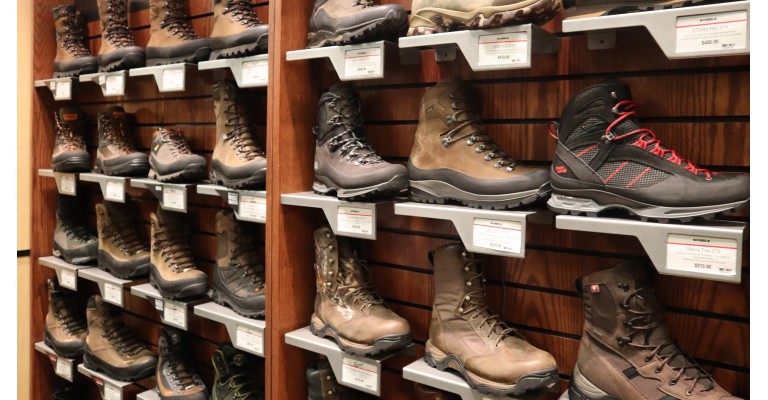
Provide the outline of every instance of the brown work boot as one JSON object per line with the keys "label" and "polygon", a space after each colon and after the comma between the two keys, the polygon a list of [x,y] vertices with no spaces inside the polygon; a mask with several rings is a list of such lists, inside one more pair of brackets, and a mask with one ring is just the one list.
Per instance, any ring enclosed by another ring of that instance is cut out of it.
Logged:
{"label": "brown work boot", "polygon": [[268,26],[262,22],[253,10],[254,5],[251,0],[213,0],[213,28],[209,39],[212,52],[210,56],[211,60],[226,58],[241,57],[266,53],[268,49]]}
{"label": "brown work boot", "polygon": [[86,311],[88,324],[88,335],[85,342],[83,359],[85,367],[95,371],[103,372],[112,379],[127,382],[131,382],[151,376],[155,372],[157,361],[156,355],[146,347],[143,343],[136,339],[123,323],[120,309],[105,303],[100,295],[94,295],[88,299]]}
{"label": "brown work boot", "polygon": [[98,70],[98,62],[91,54],[87,42],[87,29],[85,25],[84,18],[79,9],[73,5],[62,4],[53,8],[53,14],[56,33],[56,56],[54,60],[54,78],[77,76],[81,74],[93,73]]}
{"label": "brown work boot", "polygon": [[369,395],[339,384],[327,359],[311,361],[308,365],[306,371],[308,386],[308,400],[374,400],[378,398],[370,395]]}
{"label": "brown work boot", "polygon": [[450,368],[461,373],[470,386],[484,394],[499,396],[518,396],[529,391],[554,387],[559,381],[557,366],[552,355],[531,345],[514,329],[507,326],[499,315],[492,314],[485,302],[485,281],[481,268],[480,260],[472,257],[460,243],[443,245],[429,255],[434,267],[435,299],[424,359],[431,366],[443,370]]}
{"label": "brown work boot", "polygon": [[58,356],[70,359],[82,357],[83,349],[88,331],[84,313],[82,308],[77,299],[77,293],[68,289],[61,287],[56,276],[52,278],[47,280],[48,288],[48,311],[46,315],[44,330],[45,336],[44,340],[45,344],[52,348]]}
{"label": "brown work boot", "polygon": [[183,182],[192,183],[205,179],[207,166],[205,158],[192,152],[182,130],[173,128],[158,127],[154,134],[149,159],[150,171],[148,177],[161,182]]}
{"label": "brown work boot", "polygon": [[54,113],[54,117],[56,133],[56,138],[52,154],[52,169],[56,172],[88,172],[91,168],[91,162],[89,153],[87,151],[85,140],[83,136],[83,131],[85,127],[86,119],[85,115],[79,108],[73,107],[63,107]]}
{"label": "brown work boot", "polygon": [[129,279],[147,275],[149,271],[150,255],[147,243],[141,230],[143,225],[128,194],[126,193],[126,203],[120,203],[108,201],[95,206],[97,222],[98,240],[98,264],[99,268],[108,272],[121,279]]}
{"label": "brown work boot", "polygon": [[208,291],[208,279],[205,273],[197,269],[189,243],[191,234],[187,214],[163,210],[158,206],[157,213],[151,213],[150,217],[151,227],[151,250],[150,283],[159,291],[163,298],[173,299],[200,295]]}
{"label": "brown work boot", "polygon": [[740,400],[731,396],[714,381],[711,375],[704,370],[676,344],[663,319],[663,310],[658,300],[650,278],[644,265],[637,261],[625,261],[612,268],[593,273],[577,280],[577,288],[584,300],[585,322],[576,365],[569,386],[569,396],[571,400],[617,400],[624,399],[705,400]]}
{"label": "brown work boot", "polygon": [[238,92],[238,88],[231,82],[222,81],[213,85],[213,94],[216,122],[216,143],[212,157],[210,175],[210,179],[213,183],[236,189],[255,188],[264,187],[266,180],[267,159],[265,153],[254,136],[254,127],[248,111],[250,105],[243,97],[245,92]]}
{"label": "brown work boot", "polygon": [[99,65],[99,71],[113,71],[145,67],[145,50],[135,44],[134,39],[129,30],[128,23],[128,11],[127,0],[97,0],[100,22],[100,27],[102,32],[100,48],[97,57]]}
{"label": "brown work boot", "polygon": [[147,176],[149,169],[148,156],[144,153],[137,151],[134,144],[134,138],[128,125],[127,116],[123,108],[119,106],[113,106],[99,113],[98,121],[99,141],[95,164],[100,172],[107,175],[126,176]]}
{"label": "brown work boot", "polygon": [[159,354],[158,365],[155,376],[159,395],[161,400],[209,400],[209,395],[205,384],[197,373],[191,351],[183,332],[175,328],[165,327],[159,332],[158,349]]}
{"label": "brown work boot", "polygon": [[207,60],[211,50],[207,38],[200,38],[189,23],[184,8],[184,0],[149,0],[150,28],[150,38],[146,50],[146,65],[150,66],[189,62],[194,63]]}
{"label": "brown work boot", "polygon": [[468,29],[487,29],[511,25],[529,24],[530,23],[540,25],[554,18],[562,9],[562,0],[414,0],[412,4],[412,10],[408,35],[420,35]]}
{"label": "brown work boot", "polygon": [[315,230],[314,237],[316,260],[314,264],[317,290],[313,315],[311,319],[310,329],[314,335],[332,337],[343,351],[350,354],[365,356],[396,350],[408,346],[412,342],[409,323],[386,306],[369,282],[369,273],[365,261],[359,259],[348,238],[337,238],[328,225]]}
{"label": "brown work boot", "polygon": [[496,144],[484,129],[474,106],[475,102],[460,78],[451,78],[442,81],[426,92],[422,99],[419,122],[413,147],[408,164],[411,199],[421,202],[444,204],[447,200],[456,201],[474,208],[495,209],[512,208],[531,203],[549,194],[549,168],[526,166],[515,160]]}
{"label": "brown work boot", "polygon": [[407,26],[407,11],[402,6],[395,4],[378,5],[372,0],[315,0],[308,30],[308,48],[315,48],[334,45],[343,45],[372,42],[383,40],[395,40],[406,32]]}

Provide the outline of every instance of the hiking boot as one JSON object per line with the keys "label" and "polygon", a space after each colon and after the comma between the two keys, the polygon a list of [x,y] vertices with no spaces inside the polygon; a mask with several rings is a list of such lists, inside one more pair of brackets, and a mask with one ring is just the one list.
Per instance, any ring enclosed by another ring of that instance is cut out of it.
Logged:
{"label": "hiking boot", "polygon": [[143,224],[138,215],[128,194],[126,194],[126,203],[104,202],[95,206],[97,222],[98,238],[98,267],[103,270],[121,279],[130,279],[147,275],[149,271],[150,255],[148,246],[140,229],[143,229]]}
{"label": "hiking boot", "polygon": [[52,168],[54,172],[88,172],[91,168],[91,162],[89,153],[87,152],[85,140],[82,133],[83,133],[85,122],[85,115],[79,108],[71,107],[63,107],[53,114],[56,127],[56,138],[52,154]]}
{"label": "hiking boot", "polygon": [[149,0],[150,28],[150,37],[146,50],[146,66],[152,66],[179,63],[195,63],[208,60],[211,50],[207,38],[200,38],[189,23],[184,10],[184,0]]}
{"label": "hiking boot", "polygon": [[77,76],[81,74],[92,73],[98,71],[98,62],[91,54],[87,42],[88,35],[84,17],[79,9],[73,5],[62,4],[53,8],[53,15],[56,33],[56,46],[57,50],[54,62],[54,78],[69,77]]}
{"label": "hiking boot", "polygon": [[158,346],[159,358],[155,376],[157,384],[157,390],[161,400],[208,400],[209,396],[206,386],[198,374],[193,361],[189,355],[190,348],[185,342],[184,334],[179,330],[173,328],[165,327],[160,331]]}
{"label": "hiking boot", "polygon": [[334,338],[340,349],[349,354],[364,356],[397,350],[412,344],[409,323],[386,306],[369,282],[369,272],[365,261],[359,260],[348,238],[336,238],[329,226],[324,226],[314,231],[316,285],[317,289],[313,314],[311,318],[310,331],[317,336]]}
{"label": "hiking boot", "polygon": [[255,356],[250,355],[235,349],[228,344],[222,344],[219,349],[215,351],[212,359],[215,372],[214,386],[212,392],[214,400],[264,400],[264,388],[257,382],[256,374],[254,373],[256,366]]}
{"label": "hiking boot", "polygon": [[212,157],[210,175],[210,179],[213,183],[236,189],[256,188],[265,186],[267,162],[266,155],[254,136],[254,127],[248,114],[249,104],[243,97],[245,92],[239,92],[236,86],[230,82],[220,82],[213,85],[213,94],[216,119],[216,143]]}
{"label": "hiking boot", "polygon": [[102,372],[110,378],[126,382],[131,382],[152,376],[155,371],[157,363],[157,356],[141,342],[135,338],[123,323],[120,309],[105,303],[99,294],[89,297],[86,310],[88,325],[88,335],[85,342],[83,359],[85,367],[92,370]]}
{"label": "hiking boot", "polygon": [[213,272],[213,300],[232,309],[239,314],[251,318],[263,317],[265,313],[266,286],[264,265],[257,252],[256,233],[255,224],[237,221],[231,208],[218,212],[216,216],[217,264]]}
{"label": "hiking boot", "polygon": [[205,179],[207,170],[207,163],[204,157],[192,153],[181,129],[159,127],[154,134],[149,159],[150,171],[148,177],[161,182],[196,182]]}
{"label": "hiking boot", "polygon": [[661,144],[652,131],[640,126],[629,87],[617,80],[609,80],[600,84],[589,87],[575,95],[564,108],[557,135],[558,141],[551,172],[553,194],[548,203],[549,208],[557,213],[596,216],[601,211],[614,208],[626,210],[644,220],[652,219],[662,222],[673,220],[689,221],[696,216],[708,217],[747,205],[749,201],[749,175],[713,172],[699,167]]}
{"label": "hiking boot", "polygon": [[100,27],[102,32],[100,48],[97,56],[100,72],[107,72],[141,67],[145,67],[145,50],[135,44],[134,39],[129,30],[128,23],[128,11],[127,0],[97,0],[100,22]]}
{"label": "hiking boot", "polygon": [[564,17],[568,19],[575,18],[579,18],[596,17],[606,15],[614,15],[638,12],[669,9],[683,7],[727,2],[736,0],[625,0],[621,1],[613,0],[563,0],[563,5],[565,9]]}
{"label": "hiking boot", "polygon": [[79,400],[83,399],[84,394],[80,387],[72,383],[65,383],[65,386],[59,388],[52,393],[52,400]]}
{"label": "hiking boot", "polygon": [[71,264],[87,264],[97,259],[99,244],[96,236],[84,215],[86,214],[78,198],[66,195],[57,195],[56,225],[53,237],[53,254]]}
{"label": "hiking boot", "polygon": [[406,33],[408,22],[407,11],[401,6],[393,4],[378,5],[372,0],[315,0],[313,11],[310,20],[308,34],[308,48],[316,48],[325,46],[354,44],[371,42],[383,40],[395,40]]}
{"label": "hiking boot", "polygon": [[485,394],[497,396],[519,396],[528,391],[554,387],[559,381],[557,365],[552,355],[531,345],[514,329],[507,326],[499,315],[492,314],[485,302],[485,279],[481,269],[481,261],[466,251],[462,244],[456,243],[442,246],[430,254],[430,262],[434,265],[435,299],[424,358],[427,364],[442,371],[449,368],[459,372],[471,387]]}
{"label": "hiking boot", "polygon": [[126,176],[147,176],[149,166],[147,154],[137,151],[134,145],[134,137],[128,132],[127,117],[123,107],[113,106],[99,113],[98,127],[99,135],[99,142],[96,159],[96,165],[99,172],[107,175]]}
{"label": "hiking boot", "polygon": [[308,400],[373,400],[378,398],[360,392],[345,386],[340,386],[327,359],[321,360],[315,360],[309,363],[306,370],[306,375],[308,383]]}
{"label": "hiking boot", "polygon": [[493,209],[513,208],[536,201],[549,193],[549,175],[546,167],[527,166],[515,160],[496,144],[485,130],[474,107],[476,103],[460,78],[451,78],[442,81],[426,92],[422,99],[419,122],[413,147],[408,164],[411,199],[419,202],[444,204],[448,199],[474,208]]}
{"label": "hiking boot", "polygon": [[562,9],[562,0],[418,0],[413,0],[408,36],[445,32],[469,29],[488,29],[512,25],[533,24],[540,25],[547,22],[556,16]]}
{"label": "hiking boot", "polygon": [[382,160],[368,142],[364,128],[359,94],[348,84],[340,83],[331,87],[329,91],[321,96],[318,106],[318,124],[313,130],[316,137],[316,144],[314,168],[315,173],[314,192],[327,195],[335,193],[339,199],[351,200],[365,197],[395,195],[407,191],[408,184],[406,168],[398,164],[391,164]]}
{"label": "hiking boot", "polygon": [[677,345],[663,319],[663,311],[644,265],[637,261],[625,261],[614,267],[585,276],[576,282],[577,289],[584,299],[585,321],[576,364],[568,389],[570,400],[662,399],[669,400],[740,400],[731,396],[714,381],[711,375],[704,370]]}
{"label": "hiking boot", "polygon": [[56,276],[47,280],[48,290],[48,311],[46,315],[44,330],[45,335],[44,341],[58,356],[69,359],[82,357],[83,348],[87,334],[87,325],[85,317],[77,298],[77,293],[68,289],[61,287]]}
{"label": "hiking boot", "polygon": [[151,213],[150,217],[151,225],[151,249],[150,282],[160,293],[163,298],[172,299],[194,296],[204,294],[208,288],[208,279],[205,273],[197,269],[189,243],[191,233],[186,214],[163,210],[158,207],[157,213]]}
{"label": "hiking boot", "polygon": [[210,56],[211,60],[226,58],[244,57],[268,52],[268,25],[263,23],[253,10],[254,5],[251,0],[213,0],[213,28],[209,40],[212,51]]}

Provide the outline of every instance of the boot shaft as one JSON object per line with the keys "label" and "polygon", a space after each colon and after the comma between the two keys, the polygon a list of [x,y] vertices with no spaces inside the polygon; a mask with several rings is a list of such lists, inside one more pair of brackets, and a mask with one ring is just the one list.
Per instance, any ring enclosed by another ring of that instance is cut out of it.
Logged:
{"label": "boot shaft", "polygon": [[150,215],[151,229],[151,263],[166,280],[173,279],[183,279],[202,274],[197,268],[189,242],[191,234],[190,227],[185,215],[175,212],[163,210],[158,206],[158,210]]}
{"label": "boot shaft", "polygon": [[230,208],[217,213],[216,219],[217,227],[217,267],[214,279],[230,287],[235,292],[243,287],[259,289],[264,287],[265,279],[264,272],[264,265],[258,253],[256,246],[256,231],[251,224],[241,222],[236,219],[234,213]]}
{"label": "boot shaft", "polygon": [[253,357],[235,349],[228,344],[224,344],[219,349],[214,352],[213,361],[215,376],[213,391],[216,398],[223,399],[236,398],[249,399],[262,399],[264,395],[263,387],[255,381],[255,376],[253,373],[255,366],[255,360]]}
{"label": "boot shaft", "polygon": [[238,90],[233,82],[223,81],[213,85],[214,108],[216,119],[216,144],[212,158],[231,166],[241,166],[250,162],[265,158],[265,153],[253,135],[253,124],[247,107],[248,99],[246,94]]}
{"label": "boot shaft", "polygon": [[106,202],[96,205],[97,228],[99,245],[99,249],[105,251],[119,259],[141,258],[150,250],[145,237],[145,232],[141,228],[138,216],[130,198],[126,194],[126,203]]}
{"label": "boot shaft", "polygon": [[345,83],[340,83],[331,87],[328,92],[324,93],[321,97],[318,104],[318,114],[317,118],[318,124],[315,130],[318,144],[324,144],[334,136],[348,130],[348,132],[345,137],[358,137],[365,138],[364,123],[361,106],[361,100],[359,94],[349,85]]}
{"label": "boot shaft", "polygon": [[102,38],[99,55],[103,55],[118,49],[135,46],[135,41],[129,30],[128,17],[128,7],[127,0],[97,0],[97,5],[99,12],[101,33]]}
{"label": "boot shaft", "polygon": [[87,31],[84,18],[80,11],[75,5],[63,5],[53,7],[53,15],[56,34],[57,53],[54,61],[70,61],[77,58],[90,56],[90,50],[87,44]]}
{"label": "boot shaft", "polygon": [[189,40],[199,39],[199,37],[192,27],[188,20],[185,10],[185,4],[184,0],[150,0],[149,8],[150,22],[150,40],[147,47],[162,47],[175,46]]}
{"label": "boot shaft", "polygon": [[262,22],[253,10],[254,5],[251,0],[213,0],[213,27],[211,37],[219,37],[239,34],[245,31],[249,28],[255,27],[264,23]]}
{"label": "boot shaft", "polygon": [[85,124],[85,115],[79,108],[73,107],[63,107],[54,113],[54,120],[56,127],[56,138],[53,153],[54,156],[65,151],[86,150],[85,140],[83,136],[83,132]]}
{"label": "boot shaft", "polygon": [[343,237],[337,237],[327,225],[315,230],[315,265],[318,295],[322,293],[332,296],[338,292],[339,286],[362,285],[368,285],[368,274],[354,250],[350,239]]}
{"label": "boot shaft", "polygon": [[99,113],[98,121],[99,141],[98,151],[103,160],[118,156],[136,152],[133,138],[129,131],[127,115],[122,107],[117,106],[113,106]]}
{"label": "boot shaft", "polygon": [[151,148],[152,154],[160,163],[170,163],[188,156],[193,155],[191,150],[182,130],[170,127],[158,127],[154,133]]}

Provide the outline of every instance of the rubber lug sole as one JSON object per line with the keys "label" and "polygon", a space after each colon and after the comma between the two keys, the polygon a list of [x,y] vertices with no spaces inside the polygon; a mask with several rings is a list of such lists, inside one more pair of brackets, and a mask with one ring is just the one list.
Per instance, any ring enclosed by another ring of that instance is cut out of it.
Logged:
{"label": "rubber lug sole", "polygon": [[193,183],[203,180],[206,176],[206,165],[202,164],[191,164],[186,166],[183,170],[164,175],[158,174],[156,170],[150,166],[150,170],[148,176],[148,178],[157,180],[158,182],[167,183],[182,183],[186,182]]}
{"label": "rubber lug sole", "polygon": [[268,49],[268,44],[265,40],[263,43],[253,43],[217,50],[212,51],[209,58],[211,60],[231,58],[238,58],[261,54],[267,53]]}
{"label": "rubber lug sole", "polygon": [[266,168],[256,171],[252,176],[241,179],[235,179],[231,180],[224,177],[221,177],[211,168],[209,179],[214,184],[224,186],[231,189],[256,189],[264,186],[266,182]]}
{"label": "rubber lug sole", "polygon": [[119,60],[103,66],[99,66],[98,72],[110,72],[127,69],[145,67],[145,54],[141,53],[131,53],[126,55]]}
{"label": "rubber lug sole", "polygon": [[101,372],[113,379],[125,382],[134,382],[138,380],[152,376],[156,370],[156,364],[149,365],[143,369],[136,372],[124,370],[111,366],[92,354],[86,345],[84,349],[83,360],[85,367],[94,371]]}
{"label": "rubber lug sole", "polygon": [[65,252],[62,251],[58,245],[54,244],[53,255],[58,258],[65,260],[69,264],[79,265],[88,264],[96,260],[98,256],[96,254],[92,255],[85,256],[79,257],[71,257],[67,256]]}
{"label": "rubber lug sole", "polygon": [[346,45],[351,44],[372,42],[391,38],[392,39],[400,36],[401,28],[407,24],[407,20],[405,21],[390,20],[385,17],[371,22],[368,24],[353,30],[347,31],[338,31],[334,32],[326,31],[312,32],[308,33],[308,43],[307,48],[318,48],[326,46]]}
{"label": "rubber lug sole", "polygon": [[210,47],[205,47],[197,49],[193,54],[182,55],[178,57],[162,58],[146,58],[146,66],[154,66],[175,64],[182,63],[191,63],[195,64],[201,61],[208,61],[211,51]]}
{"label": "rubber lug sole", "polygon": [[49,347],[54,350],[55,353],[60,357],[70,359],[77,359],[83,356],[83,347],[79,348],[77,351],[70,353],[64,352],[57,348],[54,344],[54,342],[47,330],[44,335],[44,343]]}
{"label": "rubber lug sole", "polygon": [[512,193],[501,195],[486,195],[470,193],[457,188],[443,182],[435,181],[410,181],[410,196],[411,200],[422,203],[439,204],[445,204],[449,202],[459,203],[472,208],[495,210],[502,210],[515,208],[533,203],[540,199],[546,198],[551,193],[551,186],[547,182],[537,189],[516,193]]}
{"label": "rubber lug sole", "polygon": [[123,268],[116,268],[111,265],[104,251],[100,249],[98,256],[98,268],[113,275],[114,276],[121,279],[125,279],[129,280],[137,277],[146,276],[149,272],[149,262],[146,263],[133,268],[127,267],[124,269],[130,269],[130,272],[122,272]]}
{"label": "rubber lug sole", "polygon": [[156,267],[152,267],[150,270],[150,282],[151,286],[158,290],[162,297],[166,299],[177,299],[198,296],[206,293],[208,289],[208,284],[207,279],[205,282],[193,283],[184,286],[177,290],[169,291],[159,285],[155,276],[155,271]]}
{"label": "rubber lug sole", "polygon": [[251,310],[245,309],[236,305],[236,303],[232,302],[227,295],[220,293],[221,291],[213,287],[211,298],[215,303],[231,309],[236,313],[247,318],[256,319],[263,319],[265,316],[265,310]]}
{"label": "rubber lug sole", "polygon": [[[381,353],[392,352],[408,346],[413,342],[410,334],[386,336],[376,339],[372,345],[357,344],[365,348],[359,348],[343,344],[348,340],[340,338],[336,330],[332,325],[322,323],[314,314],[310,326],[310,330],[313,335],[320,337],[329,337],[333,339],[342,351],[348,354],[360,356],[369,356]],[[316,323],[323,324],[319,327],[315,326]]]}
{"label": "rubber lug sole", "polygon": [[408,179],[406,175],[398,175],[383,183],[363,188],[347,189],[342,188],[337,185],[328,185],[316,179],[313,185],[313,191],[318,194],[327,195],[335,195],[338,199],[351,201],[376,197],[380,197],[395,196],[407,192],[408,188]]}
{"label": "rubber lug sole", "polygon": [[546,22],[555,17],[562,9],[562,0],[539,0],[526,3],[521,1],[507,6],[489,6],[466,12],[432,7],[428,7],[412,11],[408,36],[414,36],[460,30],[477,29],[487,29],[512,25],[518,25],[530,23],[538,25]]}
{"label": "rubber lug sole", "polygon": [[67,159],[57,162],[52,162],[52,170],[55,172],[71,173],[76,172],[89,172],[91,168],[90,157],[68,157]]}
{"label": "rubber lug sole", "polygon": [[101,160],[96,160],[97,171],[105,175],[114,176],[147,176],[150,167],[146,159],[136,159],[128,161],[124,163],[109,167],[103,166]]}

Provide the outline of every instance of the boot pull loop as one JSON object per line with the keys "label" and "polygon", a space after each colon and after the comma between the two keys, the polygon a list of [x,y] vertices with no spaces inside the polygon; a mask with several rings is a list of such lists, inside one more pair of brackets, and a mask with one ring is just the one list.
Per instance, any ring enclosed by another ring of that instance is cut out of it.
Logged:
{"label": "boot pull loop", "polygon": [[580,278],[577,278],[575,281],[576,292],[577,292],[579,296],[583,296],[583,290],[582,283]]}
{"label": "boot pull loop", "polygon": [[[556,121],[550,121],[547,126],[548,132],[549,135],[556,140],[559,140],[559,123]],[[553,124],[555,128],[553,132],[552,128]]]}

